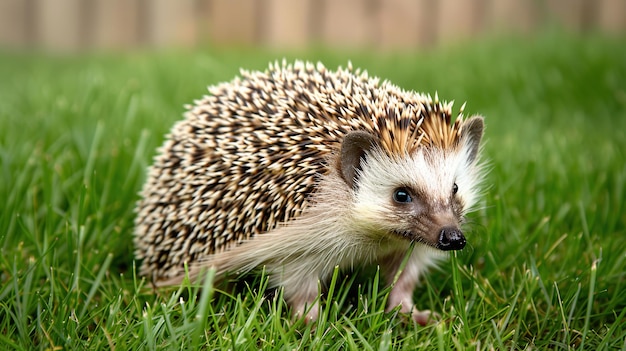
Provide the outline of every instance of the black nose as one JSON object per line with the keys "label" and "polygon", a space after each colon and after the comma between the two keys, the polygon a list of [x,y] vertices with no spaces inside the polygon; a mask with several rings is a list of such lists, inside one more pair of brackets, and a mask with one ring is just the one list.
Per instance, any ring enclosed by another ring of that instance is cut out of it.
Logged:
{"label": "black nose", "polygon": [[466,240],[463,234],[458,228],[452,227],[444,227],[441,231],[439,237],[437,247],[438,249],[446,251],[453,250],[458,250],[463,249],[466,243]]}

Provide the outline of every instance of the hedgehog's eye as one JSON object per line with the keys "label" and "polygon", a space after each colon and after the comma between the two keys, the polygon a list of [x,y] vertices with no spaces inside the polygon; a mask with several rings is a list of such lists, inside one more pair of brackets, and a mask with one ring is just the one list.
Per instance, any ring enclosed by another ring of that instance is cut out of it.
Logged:
{"label": "hedgehog's eye", "polygon": [[394,201],[398,202],[399,203],[408,203],[412,202],[412,199],[408,191],[404,188],[399,188],[394,191],[393,196]]}
{"label": "hedgehog's eye", "polygon": [[456,194],[458,191],[458,185],[455,183],[454,182],[452,190],[453,194]]}

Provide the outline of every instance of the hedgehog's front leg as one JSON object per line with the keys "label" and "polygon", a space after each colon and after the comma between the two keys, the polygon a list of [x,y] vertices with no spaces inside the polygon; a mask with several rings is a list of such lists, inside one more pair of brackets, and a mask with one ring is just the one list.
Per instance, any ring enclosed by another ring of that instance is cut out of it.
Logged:
{"label": "hedgehog's front leg", "polygon": [[405,254],[401,253],[388,256],[382,263],[384,272],[389,284],[394,284],[390,293],[386,311],[388,312],[400,305],[400,313],[410,314],[415,321],[421,325],[436,322],[439,318],[438,314],[429,310],[418,310],[414,304],[413,299],[413,294],[420,276],[434,261],[431,252],[424,248],[417,246],[412,253],[400,275],[394,285],[395,277],[402,264]]}
{"label": "hedgehog's front leg", "polygon": [[316,321],[319,313],[318,294],[319,296],[319,279],[317,275],[313,274],[305,274],[293,272],[289,273],[285,272],[282,277],[282,280],[279,284],[284,288],[284,298],[292,309],[294,317],[298,318],[304,315],[306,324]]}

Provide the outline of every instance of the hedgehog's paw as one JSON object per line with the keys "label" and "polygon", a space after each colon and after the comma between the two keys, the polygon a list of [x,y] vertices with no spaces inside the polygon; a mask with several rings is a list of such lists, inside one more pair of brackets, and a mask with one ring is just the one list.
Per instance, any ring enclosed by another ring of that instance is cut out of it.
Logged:
{"label": "hedgehog's paw", "polygon": [[402,284],[397,284],[392,290],[390,294],[386,311],[389,312],[399,306],[399,312],[407,318],[412,318],[417,323],[423,326],[437,322],[441,319],[440,315],[429,310],[418,310],[413,302],[412,295],[412,290],[413,284],[409,285],[408,287]]}
{"label": "hedgehog's paw", "polygon": [[319,315],[319,306],[316,301],[308,303],[300,303],[292,306],[293,310],[293,320],[295,321],[301,318],[303,319],[305,324],[309,324],[314,323]]}
{"label": "hedgehog's paw", "polygon": [[319,311],[319,307],[317,302],[315,302],[307,312],[304,318],[304,322],[307,324],[313,323],[318,320]]}
{"label": "hedgehog's paw", "polygon": [[428,310],[418,310],[414,307],[411,314],[413,320],[420,325],[425,326],[430,324],[434,324],[438,323],[441,319],[441,315],[435,312]]}
{"label": "hedgehog's paw", "polygon": [[[317,320],[319,313],[319,306],[317,296],[317,289],[300,289],[297,294],[287,294],[289,295],[286,299],[293,312],[294,321],[302,317],[307,325],[313,323]],[[286,294],[289,292],[288,289],[284,289]]]}
{"label": "hedgehog's paw", "polygon": [[[417,323],[424,326],[431,324],[437,324],[441,319],[441,315],[435,312],[428,310],[418,310],[414,305],[410,304],[400,304],[400,309],[399,311],[402,316],[407,318],[407,319],[411,318]],[[395,308],[391,305],[389,305],[386,311],[389,312]],[[411,307],[405,307],[407,306],[413,306]]]}

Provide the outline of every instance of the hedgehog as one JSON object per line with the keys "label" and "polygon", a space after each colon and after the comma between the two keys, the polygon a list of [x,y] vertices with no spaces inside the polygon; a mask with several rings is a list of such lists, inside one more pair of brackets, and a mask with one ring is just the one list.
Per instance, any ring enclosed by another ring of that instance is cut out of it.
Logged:
{"label": "hedgehog", "polygon": [[209,269],[214,269],[216,277],[239,276],[259,268],[266,269],[271,287],[280,287],[294,315],[315,322],[319,313],[318,298],[336,268],[348,270],[365,265],[378,264],[390,288],[387,311],[398,309],[422,325],[436,318],[436,313],[414,307],[413,293],[421,275],[445,256],[445,251],[464,249],[467,241],[461,228],[467,213],[477,205],[483,169],[479,160],[484,124],[482,116],[463,117],[463,107],[453,118],[452,103],[440,102],[438,97],[405,90],[351,66],[330,70],[319,62],[271,63],[265,71],[242,71],[235,80],[209,87],[209,94],[187,106],[184,118],[175,124],[155,156],[137,205],[134,240],[136,258],[143,262],[139,271],[158,287],[180,284],[184,278],[200,280]]}

